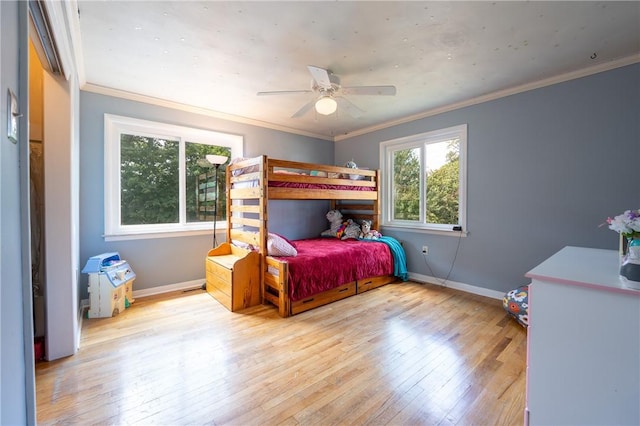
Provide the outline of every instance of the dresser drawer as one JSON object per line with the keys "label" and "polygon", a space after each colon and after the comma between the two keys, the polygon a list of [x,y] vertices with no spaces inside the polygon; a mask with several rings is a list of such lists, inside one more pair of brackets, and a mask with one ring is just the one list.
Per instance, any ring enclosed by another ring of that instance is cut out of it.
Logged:
{"label": "dresser drawer", "polygon": [[369,290],[382,286],[395,281],[395,277],[391,276],[378,276],[376,277],[371,277],[363,279],[357,281],[357,293],[362,293]]}
{"label": "dresser drawer", "polygon": [[328,290],[298,301],[292,302],[291,305],[291,313],[294,315],[311,309],[320,306],[339,300],[352,296],[356,294],[356,283],[354,280],[353,282],[347,283],[333,289]]}

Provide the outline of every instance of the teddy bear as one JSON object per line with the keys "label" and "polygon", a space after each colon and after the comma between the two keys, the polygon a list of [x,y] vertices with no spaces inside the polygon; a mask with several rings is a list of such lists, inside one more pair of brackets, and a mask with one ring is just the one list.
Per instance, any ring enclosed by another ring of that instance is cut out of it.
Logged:
{"label": "teddy bear", "polygon": [[371,223],[373,223],[369,220],[362,220],[361,223],[361,228],[359,233],[358,238],[363,239],[379,239],[382,235],[376,230],[371,230]]}

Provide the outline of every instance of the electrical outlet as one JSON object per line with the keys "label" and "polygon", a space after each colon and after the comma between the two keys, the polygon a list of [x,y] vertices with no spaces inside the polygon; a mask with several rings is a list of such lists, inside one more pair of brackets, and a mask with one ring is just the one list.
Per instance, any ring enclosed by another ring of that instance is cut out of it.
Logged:
{"label": "electrical outlet", "polygon": [[429,250],[428,246],[422,246],[422,254],[427,255]]}

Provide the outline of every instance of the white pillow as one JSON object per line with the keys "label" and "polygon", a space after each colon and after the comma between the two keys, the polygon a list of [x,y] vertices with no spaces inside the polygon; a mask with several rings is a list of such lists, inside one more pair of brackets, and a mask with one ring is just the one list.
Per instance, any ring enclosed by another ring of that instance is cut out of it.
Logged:
{"label": "white pillow", "polygon": [[284,238],[276,234],[270,233],[269,232],[267,242],[267,251],[268,255],[275,256],[281,256],[283,257],[292,256],[290,257],[297,256],[297,249]]}

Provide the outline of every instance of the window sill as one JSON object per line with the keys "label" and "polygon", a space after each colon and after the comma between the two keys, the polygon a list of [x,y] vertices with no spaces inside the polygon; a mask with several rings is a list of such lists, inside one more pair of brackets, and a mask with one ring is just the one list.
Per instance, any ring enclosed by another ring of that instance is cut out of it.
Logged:
{"label": "window sill", "polygon": [[448,230],[444,229],[422,228],[412,226],[392,225],[382,225],[381,228],[388,229],[400,232],[406,232],[427,234],[436,235],[448,236],[455,237],[467,237],[468,233],[467,231]]}
{"label": "window sill", "polygon": [[[103,235],[105,242],[118,241],[150,239],[168,238],[185,237],[205,235],[212,235],[213,229],[202,229],[198,230],[163,231],[153,231],[137,232]],[[220,232],[226,232],[226,226],[216,228],[216,233],[220,235]]]}

